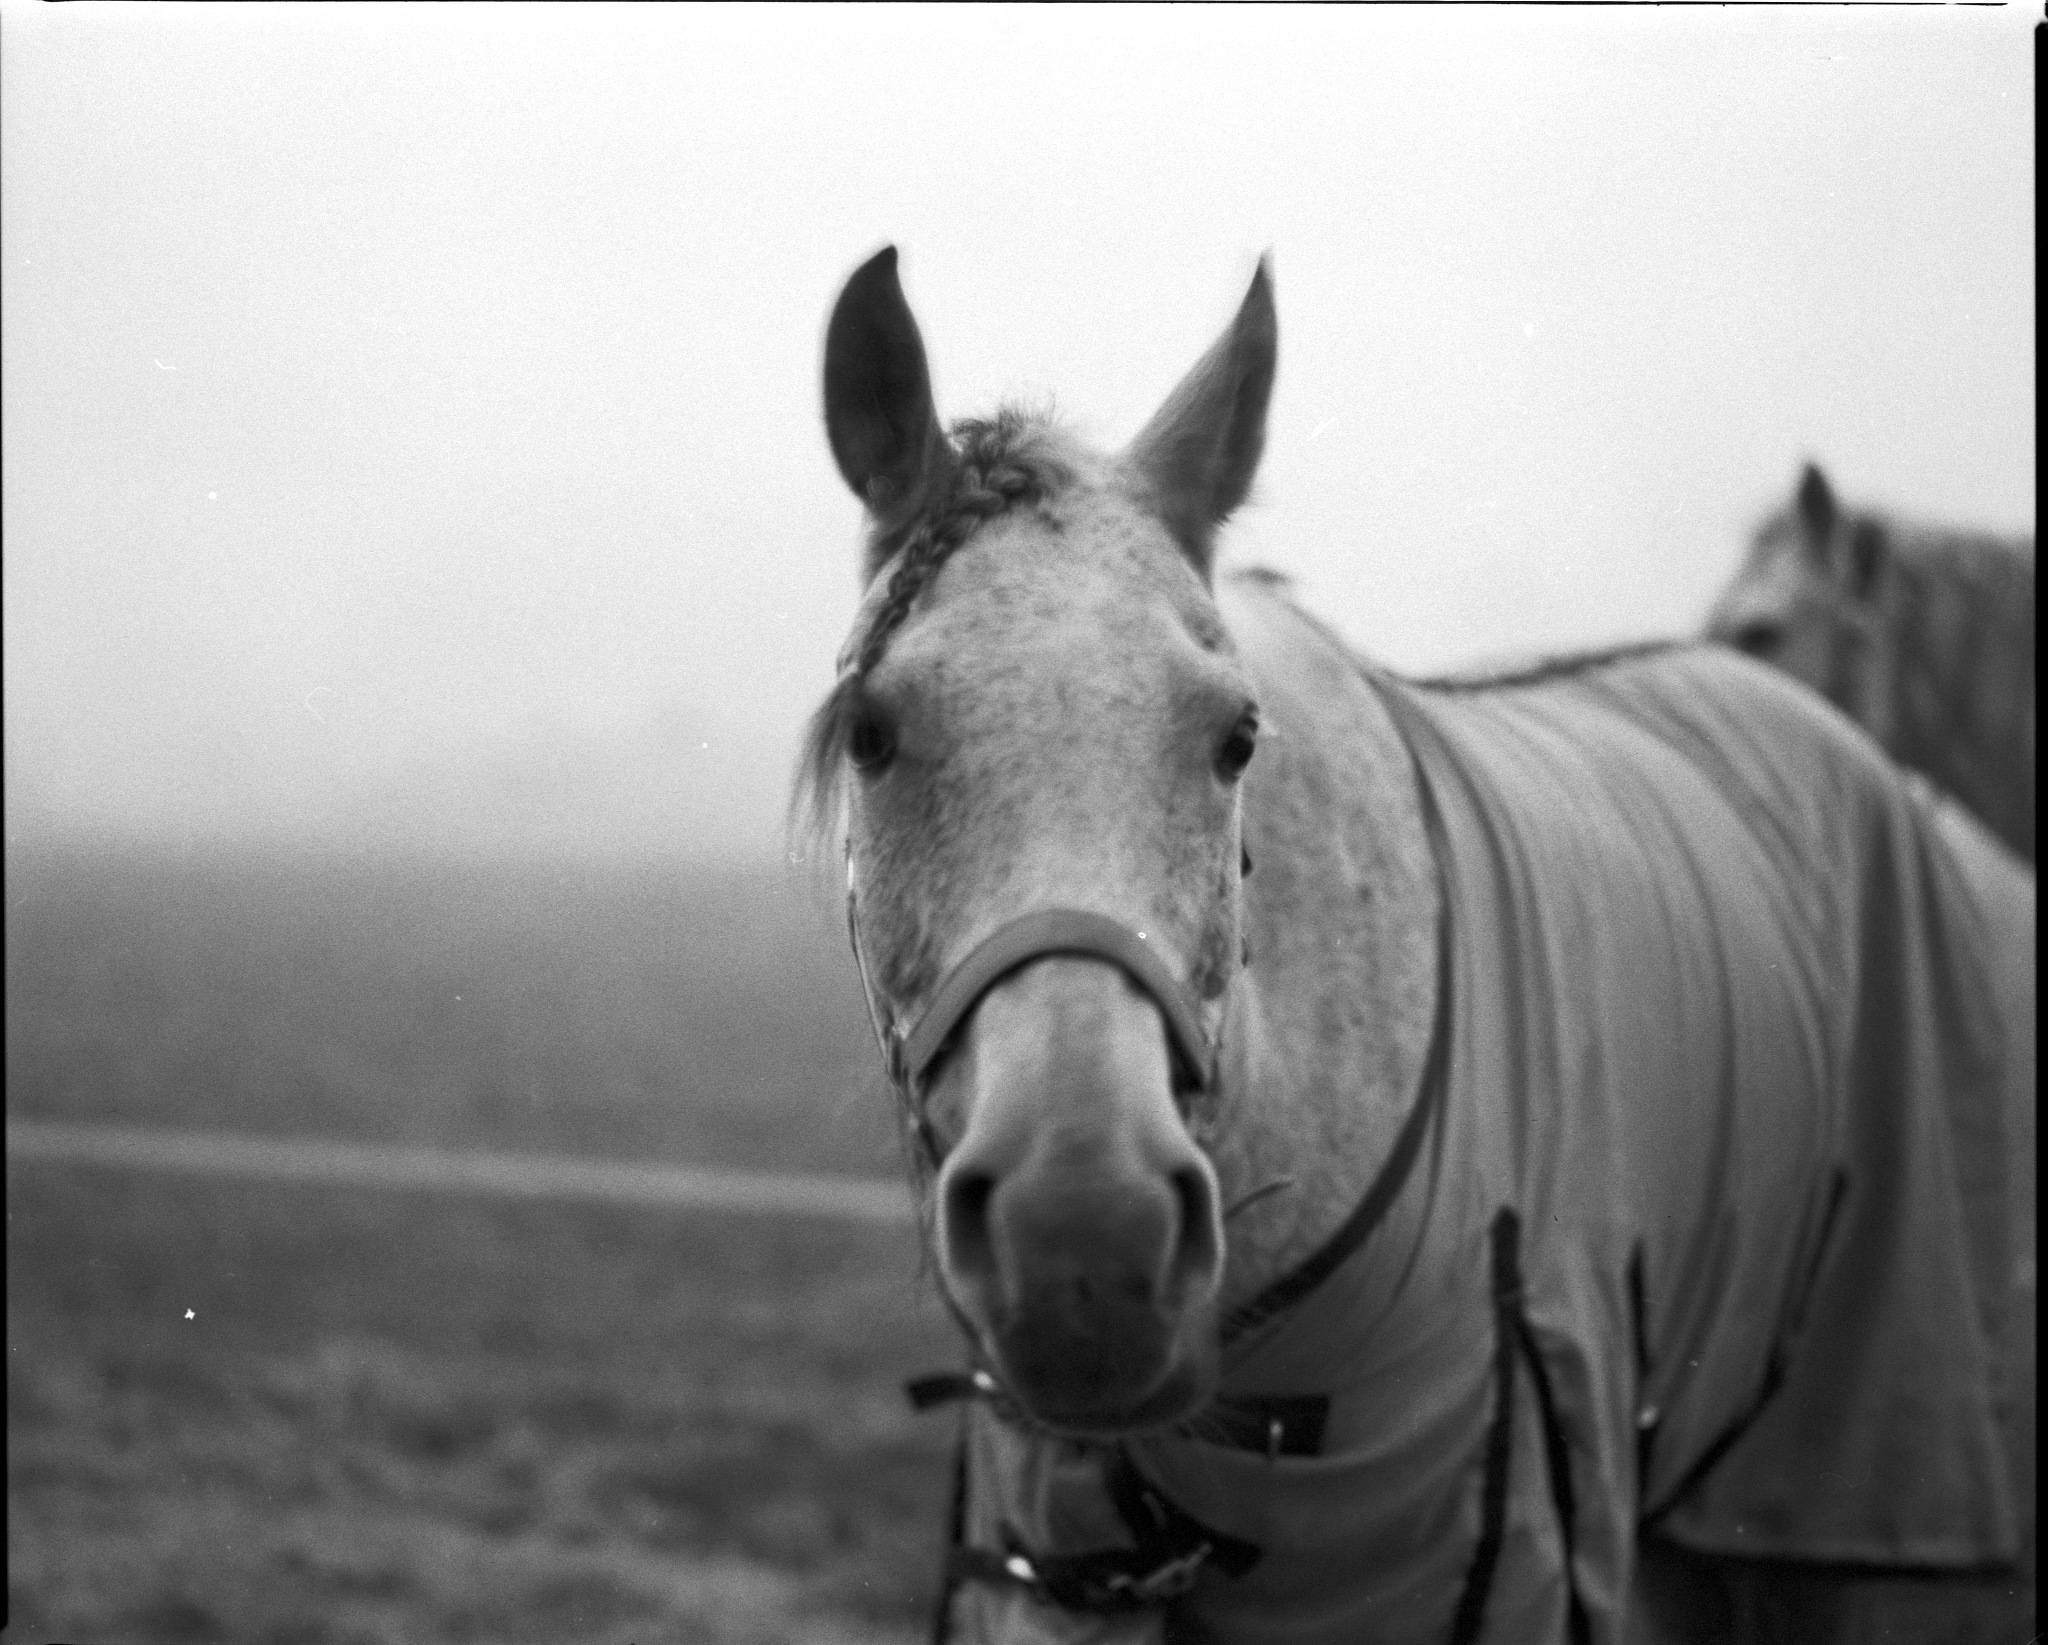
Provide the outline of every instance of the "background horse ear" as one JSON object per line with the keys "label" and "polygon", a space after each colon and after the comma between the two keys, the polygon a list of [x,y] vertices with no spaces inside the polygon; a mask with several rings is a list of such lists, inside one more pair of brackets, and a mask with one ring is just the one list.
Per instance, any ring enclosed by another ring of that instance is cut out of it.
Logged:
{"label": "background horse ear", "polygon": [[1824,556],[1832,537],[1837,516],[1837,505],[1829,484],[1819,467],[1809,462],[1805,467],[1797,493],[1797,507],[1808,546],[1818,556]]}
{"label": "background horse ear", "polygon": [[1267,261],[1262,257],[1248,292],[1232,324],[1168,398],[1128,449],[1127,461],[1145,480],[1149,500],[1204,580],[1210,577],[1214,530],[1246,497],[1263,447],[1266,416],[1277,358],[1277,322]]}
{"label": "background horse ear", "polygon": [[833,456],[843,477],[883,532],[900,525],[917,513],[951,467],[951,455],[933,405],[924,345],[897,278],[895,246],[886,247],[852,273],[834,308],[825,340],[823,393],[826,429]]}

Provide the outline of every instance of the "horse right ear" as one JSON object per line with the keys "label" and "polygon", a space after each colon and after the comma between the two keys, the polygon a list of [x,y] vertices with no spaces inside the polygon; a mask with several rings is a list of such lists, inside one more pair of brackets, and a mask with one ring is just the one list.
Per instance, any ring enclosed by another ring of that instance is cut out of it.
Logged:
{"label": "horse right ear", "polygon": [[836,465],[879,529],[886,531],[912,518],[951,468],[951,455],[934,407],[923,343],[898,281],[896,248],[887,246],[852,273],[835,305],[825,338],[823,388],[826,430]]}
{"label": "horse right ear", "polygon": [[1234,322],[1168,398],[1131,445],[1126,459],[1144,481],[1149,499],[1191,563],[1205,580],[1210,578],[1215,528],[1246,498],[1261,454],[1277,355],[1277,322],[1267,261],[1262,258]]}
{"label": "horse right ear", "polygon": [[1797,507],[1807,544],[1817,556],[1824,555],[1831,542],[1838,513],[1836,501],[1828,482],[1818,466],[1809,462],[1805,467],[1797,493]]}

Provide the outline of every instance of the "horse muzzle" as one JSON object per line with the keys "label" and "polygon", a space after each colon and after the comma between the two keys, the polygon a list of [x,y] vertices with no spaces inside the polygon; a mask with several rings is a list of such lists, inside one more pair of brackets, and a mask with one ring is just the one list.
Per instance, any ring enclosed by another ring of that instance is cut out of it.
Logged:
{"label": "horse muzzle", "polygon": [[1129,1192],[1113,1204],[1085,1204],[1065,1193],[1031,1204],[1028,1183],[1012,1184],[1017,1205],[992,1207],[984,1252],[970,1251],[977,1235],[956,1225],[944,1231],[946,1280],[1007,1390],[1039,1423],[1076,1433],[1126,1432],[1178,1422],[1207,1400],[1215,1379],[1215,1287],[1206,1262],[1209,1234],[1199,1225],[1198,1189],[1175,1207],[1161,1206],[1158,1193]]}
{"label": "horse muzzle", "polygon": [[1010,1393],[1039,1423],[1076,1433],[1126,1432],[1180,1421],[1206,1400],[1215,1382],[1215,1302],[1221,1276],[1223,1241],[1215,1170],[1189,1136],[1173,1098],[1172,1051],[1154,999],[1121,970],[1091,957],[1042,958],[1007,977],[980,1001],[952,1078],[963,1080],[967,1126],[939,1170],[935,1219],[940,1272],[949,1294]]}

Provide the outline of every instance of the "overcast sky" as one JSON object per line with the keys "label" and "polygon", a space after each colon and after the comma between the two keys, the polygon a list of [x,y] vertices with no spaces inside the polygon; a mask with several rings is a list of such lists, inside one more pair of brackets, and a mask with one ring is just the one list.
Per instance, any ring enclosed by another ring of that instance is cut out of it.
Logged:
{"label": "overcast sky", "polygon": [[1938,519],[2028,533],[2035,528],[2031,10],[1198,8],[989,10],[414,7],[41,7],[0,5],[0,248],[4,248],[5,705],[10,838],[84,829],[184,837],[773,856],[797,725],[824,687],[853,608],[859,513],[830,465],[817,412],[819,337],[840,280],[882,242],[896,242],[948,418],[1044,394],[1105,444],[1127,439],[1228,318],[1262,249],[1274,255],[1282,354],[1261,486],[1226,551],[1294,573],[1308,602],[1366,649],[1404,668],[1695,629],[1753,525],[1816,456],[1847,496]]}

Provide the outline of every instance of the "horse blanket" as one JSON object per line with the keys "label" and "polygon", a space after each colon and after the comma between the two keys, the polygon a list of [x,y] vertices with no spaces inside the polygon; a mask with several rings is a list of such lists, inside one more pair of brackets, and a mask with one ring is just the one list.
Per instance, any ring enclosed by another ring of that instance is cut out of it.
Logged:
{"label": "horse blanket", "polygon": [[1413,755],[1435,839],[1446,909],[1439,1044],[1410,1123],[1421,1139],[1370,1236],[1300,1300],[1225,1345],[1223,1395],[1253,1409],[1314,1414],[1245,1441],[1211,1424],[1095,1447],[1025,1430],[988,1402],[969,1408],[958,1533],[965,1546],[1043,1559],[1132,1541],[1131,1480],[1235,1558],[1202,1560],[1173,1606],[1191,1635],[1274,1645],[1620,1639],[1639,1526],[1698,1552],[1944,1570],[2013,1560],[2031,1520],[2010,1474],[2011,1424],[2032,1407],[2034,875],[1811,695],[1748,660],[1706,648],[1673,648],[1511,686],[1441,689],[1374,677]]}

